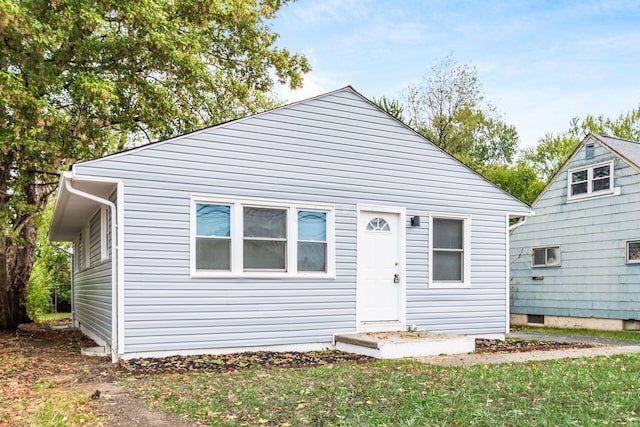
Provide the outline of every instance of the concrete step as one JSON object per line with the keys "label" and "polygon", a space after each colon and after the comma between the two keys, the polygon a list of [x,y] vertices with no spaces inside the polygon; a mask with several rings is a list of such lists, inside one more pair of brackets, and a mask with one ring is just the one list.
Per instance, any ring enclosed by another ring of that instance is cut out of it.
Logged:
{"label": "concrete step", "polygon": [[336,334],[334,339],[336,349],[381,359],[391,359],[411,357],[431,356],[445,354],[463,354],[475,351],[475,338],[471,337],[427,332],[428,331],[390,331],[388,332],[367,332],[343,334]]}

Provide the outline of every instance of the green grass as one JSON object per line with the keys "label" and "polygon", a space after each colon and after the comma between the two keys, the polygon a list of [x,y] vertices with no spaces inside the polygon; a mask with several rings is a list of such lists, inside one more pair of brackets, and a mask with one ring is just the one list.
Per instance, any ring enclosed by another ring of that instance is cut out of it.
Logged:
{"label": "green grass", "polygon": [[449,426],[453,425],[494,426],[560,426],[640,425],[640,355],[627,355],[608,358],[572,359],[521,364],[482,365],[446,368],[409,361],[382,361],[361,365],[345,365],[300,369],[250,369],[224,374],[172,374],[129,378],[125,385],[154,405],[207,425],[218,426],[255,425],[280,426]]}
{"label": "green grass", "polygon": [[40,322],[55,321],[71,320],[71,313],[47,313],[40,316],[36,319],[36,320]]}
{"label": "green grass", "polygon": [[527,327],[516,327],[512,328],[513,331],[532,332],[564,335],[583,336],[628,340],[636,340],[640,341],[640,332],[628,331],[605,331],[586,329],[573,329],[569,328],[565,329],[561,328],[537,327],[525,326]]}

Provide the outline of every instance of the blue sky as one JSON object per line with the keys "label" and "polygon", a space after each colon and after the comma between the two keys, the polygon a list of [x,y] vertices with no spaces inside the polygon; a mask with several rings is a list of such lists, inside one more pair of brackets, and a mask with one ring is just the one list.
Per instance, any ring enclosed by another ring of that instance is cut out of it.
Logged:
{"label": "blue sky", "polygon": [[451,54],[457,62],[476,67],[487,100],[498,108],[506,122],[517,127],[522,147],[535,145],[546,133],[566,131],[571,118],[591,114],[614,118],[640,105],[640,2],[635,0],[587,1],[478,1],[415,0],[393,1],[371,0],[300,0],[283,7],[272,24],[273,30],[280,34],[278,46],[306,54],[314,70],[305,78],[305,88],[294,92],[279,87],[278,96],[289,101],[295,101],[350,85],[370,99],[383,96],[399,98],[402,90],[412,83],[418,83],[431,66]]}

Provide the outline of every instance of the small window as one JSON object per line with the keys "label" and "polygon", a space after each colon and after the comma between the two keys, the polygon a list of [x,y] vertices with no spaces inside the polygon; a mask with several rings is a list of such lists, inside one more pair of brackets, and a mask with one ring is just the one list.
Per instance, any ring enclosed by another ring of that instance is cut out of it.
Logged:
{"label": "small window", "polygon": [[542,267],[559,266],[560,262],[559,258],[560,252],[558,246],[551,247],[533,248],[532,263],[533,267]]}
{"label": "small window", "polygon": [[382,218],[377,217],[372,219],[371,219],[367,225],[367,230],[370,231],[390,231],[390,228],[388,223]]}
{"label": "small window", "polygon": [[430,217],[431,243],[431,284],[436,286],[463,286],[468,285],[470,278],[470,254],[469,217],[465,216],[434,215]]}
{"label": "small window", "polygon": [[612,193],[613,191],[613,161],[608,163],[595,165],[590,167],[572,170],[568,172],[569,180],[568,199],[573,199]]}
{"label": "small window", "polygon": [[640,264],[640,240],[630,240],[626,242],[626,263],[636,263]]}

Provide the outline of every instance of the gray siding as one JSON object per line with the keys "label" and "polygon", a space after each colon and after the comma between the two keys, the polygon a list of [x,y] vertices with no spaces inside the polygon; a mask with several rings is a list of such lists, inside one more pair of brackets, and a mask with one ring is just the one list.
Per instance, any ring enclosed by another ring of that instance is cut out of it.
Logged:
{"label": "gray siding", "polygon": [[[640,222],[637,215],[640,210],[640,184],[638,172],[601,145],[595,144],[595,157],[591,160],[585,160],[584,146],[563,169],[534,207],[536,215],[532,217],[511,236],[511,256],[512,260],[511,277],[512,294],[511,309],[512,313],[618,319],[640,319],[640,264],[625,264],[625,239],[640,239]],[[567,203],[567,170],[614,159],[614,186],[619,188],[620,194],[571,202]],[[531,247],[560,245],[560,267],[531,267]],[[531,276],[543,276],[543,280],[533,280]]]}
{"label": "gray siding", "polygon": [[[356,285],[356,203],[407,207],[407,216],[420,215],[425,219],[421,228],[407,227],[407,322],[431,330],[466,333],[500,333],[505,331],[506,303],[506,259],[505,212],[527,212],[526,208],[351,91],[345,90],[134,151],[74,166],[79,174],[122,179],[124,186],[124,206],[125,352],[172,351],[259,345],[331,342],[332,334],[355,330]],[[336,208],[336,279],[193,279],[189,277],[189,214],[191,193],[236,196],[334,204]],[[428,214],[432,211],[472,215],[472,285],[470,289],[428,289]]]}
{"label": "gray siding", "polygon": [[101,261],[100,244],[100,209],[92,217],[89,223],[89,232],[90,240],[83,245],[90,251],[90,266],[77,265],[74,274],[74,303],[75,319],[87,329],[107,343],[111,343],[112,329],[112,279],[111,260]]}

